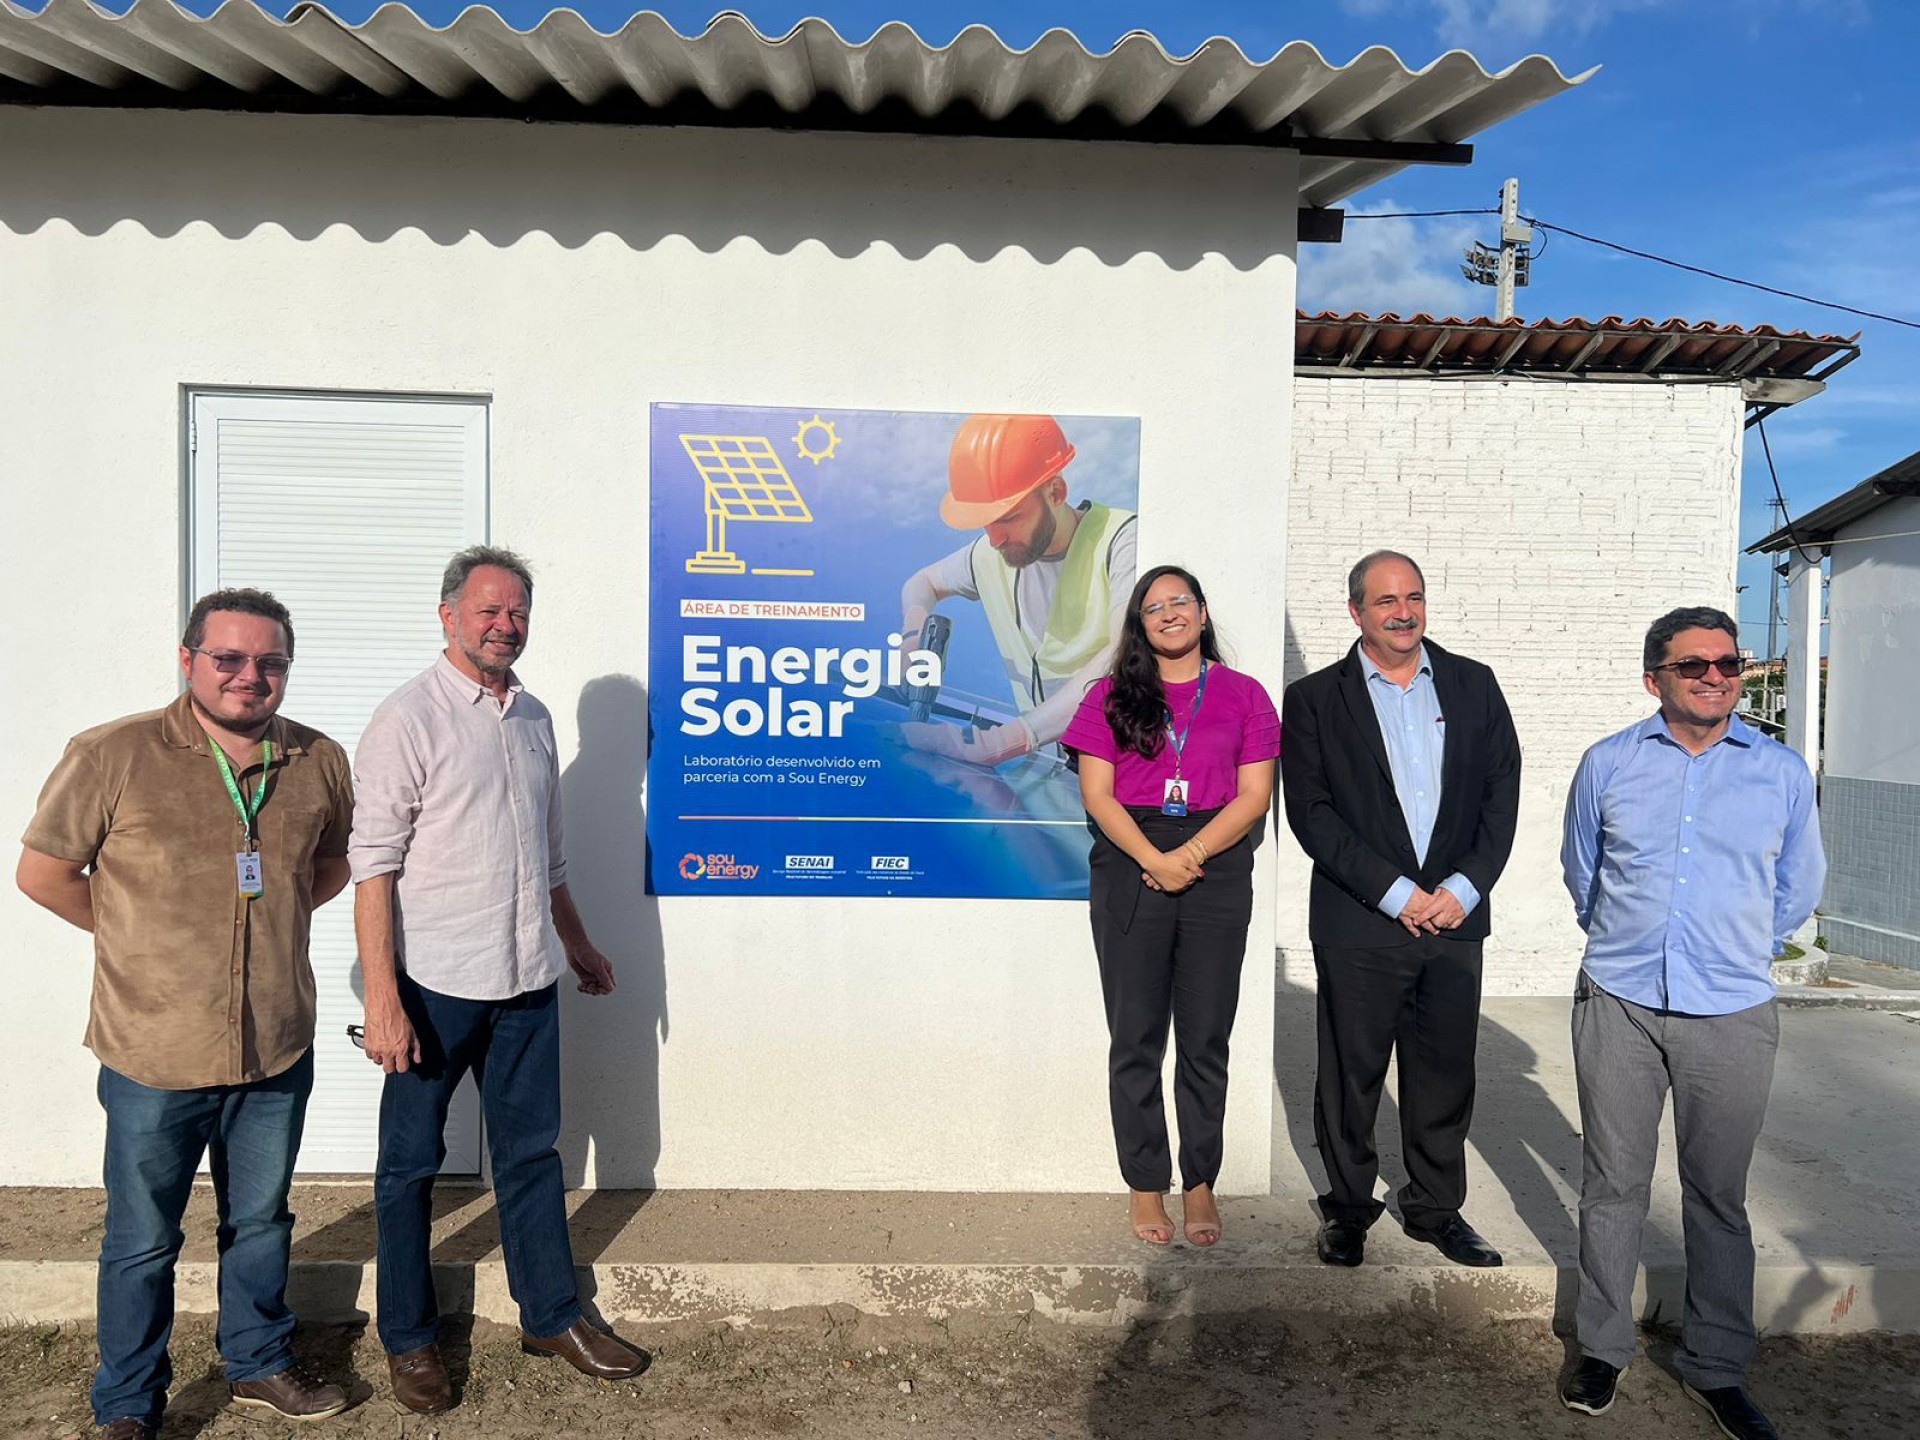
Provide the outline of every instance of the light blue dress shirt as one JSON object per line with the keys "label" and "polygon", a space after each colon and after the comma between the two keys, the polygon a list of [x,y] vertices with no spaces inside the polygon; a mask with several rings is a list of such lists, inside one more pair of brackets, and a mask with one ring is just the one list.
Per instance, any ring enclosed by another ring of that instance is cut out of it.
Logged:
{"label": "light blue dress shirt", "polygon": [[[1445,723],[1434,686],[1429,656],[1422,644],[1419,669],[1405,690],[1387,677],[1362,646],[1358,651],[1366,683],[1385,745],[1397,797],[1419,862],[1424,865],[1438,813],[1445,742]],[[1379,909],[1397,919],[1419,886],[1414,878],[1402,875],[1379,902]],[[1482,897],[1465,875],[1456,872],[1440,884],[1458,900],[1465,914],[1473,912]]]}
{"label": "light blue dress shirt", "polygon": [[1732,716],[1724,737],[1696,757],[1678,743],[1658,713],[1590,747],[1577,768],[1565,814],[1562,856],[1564,879],[1588,939],[1582,968],[1601,989],[1648,1008],[1698,1015],[1728,1014],[1772,998],[1771,959],[1818,905],[1826,872],[1812,776],[1801,756]]}

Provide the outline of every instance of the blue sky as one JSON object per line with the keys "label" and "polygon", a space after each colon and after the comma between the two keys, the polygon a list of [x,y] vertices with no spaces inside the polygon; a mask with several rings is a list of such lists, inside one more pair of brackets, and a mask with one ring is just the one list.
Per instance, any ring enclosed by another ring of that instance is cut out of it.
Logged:
{"label": "blue sky", "polygon": [[[1176,55],[1222,34],[1258,60],[1301,38],[1340,64],[1371,44],[1387,44],[1414,65],[1460,46],[1496,70],[1532,52],[1552,56],[1567,73],[1603,66],[1588,84],[1480,136],[1472,168],[1410,170],[1348,203],[1353,210],[1444,209],[1494,204],[1503,177],[1520,177],[1523,210],[1591,234],[1783,288],[1920,321],[1920,124],[1912,102],[1920,9],[1904,0],[1442,0],[1328,0],[1228,3],[1224,0],[819,0],[799,4],[746,0],[735,7],[769,34],[816,14],[859,41],[888,20],[903,20],[936,45],[976,22],[1023,47],[1048,28],[1065,28],[1098,51],[1134,28],[1152,32]],[[1920,447],[1920,333],[1710,281],[1552,236],[1518,305],[1522,317],[1670,316],[1846,334],[1863,329],[1863,354],[1822,396],[1781,414],[1767,426],[1787,499],[1797,515]],[[1470,220],[1349,222],[1345,244],[1306,250],[1300,300],[1307,307],[1481,313],[1492,295],[1458,279],[1455,260],[1464,241],[1493,227]],[[1743,546],[1773,527],[1764,503],[1772,488],[1750,430],[1741,533]],[[1742,565],[1741,619],[1750,627],[1765,620],[1764,571],[1751,560]],[[652,6],[685,33],[698,32],[716,11],[714,5],[660,0]],[[617,30],[634,6],[587,0],[575,7],[601,30]],[[494,8],[523,29],[552,7],[533,0],[503,0]],[[448,0],[416,0],[413,9],[443,24],[463,7]],[[371,14],[374,0],[327,0],[349,22]],[[267,8],[283,14],[292,0],[268,0]],[[204,14],[213,0],[186,0]]]}

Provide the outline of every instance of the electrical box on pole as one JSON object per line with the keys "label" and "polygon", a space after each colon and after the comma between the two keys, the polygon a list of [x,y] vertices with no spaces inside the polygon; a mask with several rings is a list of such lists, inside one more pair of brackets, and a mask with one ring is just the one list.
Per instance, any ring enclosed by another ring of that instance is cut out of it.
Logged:
{"label": "electrical box on pole", "polygon": [[1475,241],[1465,253],[1462,274],[1474,283],[1496,288],[1496,320],[1511,319],[1515,312],[1515,289],[1530,284],[1531,247],[1535,236],[1533,228],[1522,221],[1519,214],[1519,181],[1509,177],[1502,186],[1500,211],[1501,223],[1500,243],[1497,250]]}

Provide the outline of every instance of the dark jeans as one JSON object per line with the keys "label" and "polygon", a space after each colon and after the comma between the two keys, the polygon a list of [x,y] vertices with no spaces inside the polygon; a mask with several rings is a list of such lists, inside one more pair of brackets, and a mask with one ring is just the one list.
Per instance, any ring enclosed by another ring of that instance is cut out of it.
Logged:
{"label": "dark jeans", "polygon": [[400,976],[401,999],[422,1051],[421,1063],[387,1077],[382,1096],[375,1190],[378,1236],[378,1333],[387,1352],[400,1355],[436,1341],[440,1317],[430,1270],[431,1189],[445,1157],[444,1131],[451,1097],[466,1072],[473,1071],[481,1091],[494,1191],[510,1291],[519,1305],[522,1330],[539,1339],[566,1332],[581,1317],[564,1201],[562,1166],[556,1148],[561,1116],[557,984],[503,1001],[469,1001],[428,990]]}
{"label": "dark jeans", "polygon": [[[1108,1021],[1110,1108],[1122,1178],[1133,1191],[1168,1189],[1172,1167],[1160,1077],[1170,1025],[1175,1039],[1174,1098],[1180,1133],[1180,1170],[1184,1190],[1215,1183],[1221,1168],[1230,1040],[1252,907],[1253,854],[1258,832],[1206,860],[1204,877],[1173,896],[1144,886],[1139,866],[1097,830],[1091,857],[1091,921]],[[1215,809],[1174,818],[1139,809],[1131,812],[1152,844],[1169,849],[1201,830]]]}
{"label": "dark jeans", "polygon": [[1482,943],[1424,935],[1405,945],[1379,948],[1314,947],[1317,976],[1318,1058],[1315,1115],[1316,1142],[1329,1176],[1329,1192],[1319,1198],[1323,1217],[1370,1225],[1385,1209],[1374,1193],[1379,1171],[1373,1131],[1389,1062],[1397,1046],[1402,1153],[1409,1183],[1399,1192],[1401,1218],[1410,1230],[1435,1230],[1459,1214],[1467,1189],[1465,1151],[1476,1091],[1475,1063],[1482,968]]}
{"label": "dark jeans", "polygon": [[181,1222],[201,1156],[208,1153],[218,1214],[219,1294],[218,1348],[230,1382],[276,1375],[291,1363],[295,1318],[284,1303],[293,1219],[287,1196],[313,1078],[311,1051],[283,1074],[251,1084],[168,1092],[143,1085],[102,1066],[97,1093],[108,1118],[104,1166],[107,1212],[98,1273],[97,1314],[100,1363],[91,1395],[96,1424],[132,1416],[158,1429],[172,1375],[167,1349],[173,1323],[175,1266],[183,1238]]}

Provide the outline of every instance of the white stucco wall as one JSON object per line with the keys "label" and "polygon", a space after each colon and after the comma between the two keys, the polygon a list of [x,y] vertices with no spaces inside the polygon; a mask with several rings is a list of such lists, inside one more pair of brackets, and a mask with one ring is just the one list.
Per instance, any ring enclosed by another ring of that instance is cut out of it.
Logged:
{"label": "white stucco wall", "polygon": [[[1358,636],[1345,605],[1347,569],[1377,547],[1403,550],[1421,563],[1427,582],[1429,632],[1439,643],[1493,666],[1514,715],[1524,752],[1521,818],[1512,859],[1494,895],[1494,930],[1485,952],[1488,994],[1570,994],[1582,944],[1557,867],[1561,817],[1573,771],[1586,746],[1651,711],[1641,680],[1642,639],[1653,618],[1683,603],[1733,609],[1743,408],[1738,386],[1523,380],[1446,381],[1302,375],[1294,384],[1295,468],[1289,520],[1288,677],[1332,664]],[[1284,985],[1313,988],[1304,904],[1308,863],[1289,834],[1282,845],[1280,927]]]}
{"label": "white stucco wall", "polygon": [[[1142,417],[1142,565],[1183,558],[1201,568],[1245,667],[1278,683],[1283,599],[1296,188],[1290,155],[1151,147],[571,126],[0,109],[0,426],[8,548],[35,621],[21,629],[23,677],[0,718],[0,810],[17,836],[66,737],[89,725],[170,699],[182,605],[181,386],[474,393],[492,396],[492,534],[539,562],[541,604],[524,675],[557,713],[563,757],[607,804],[572,823],[573,885],[591,929],[628,979],[610,1003],[567,995],[569,1155],[598,1183],[618,1185],[1118,1190],[1105,1101],[1105,1036],[1084,907],[1072,904],[851,900],[652,900],[639,893],[644,722],[637,712],[581,751],[580,694],[597,677],[645,678],[647,402],[666,399],[769,405],[1132,414]],[[0,897],[0,979],[15,1002],[0,1060],[0,1183],[97,1183],[100,1132],[91,1058],[79,1044],[88,997],[88,944],[6,886]],[[1263,854],[1235,1052],[1224,1191],[1268,1188],[1274,849]]]}
{"label": "white stucco wall", "polygon": [[1831,548],[1827,605],[1827,677],[1823,767],[1829,775],[1920,786],[1920,664],[1915,664],[1920,632],[1920,498],[1893,499],[1847,529]]}

